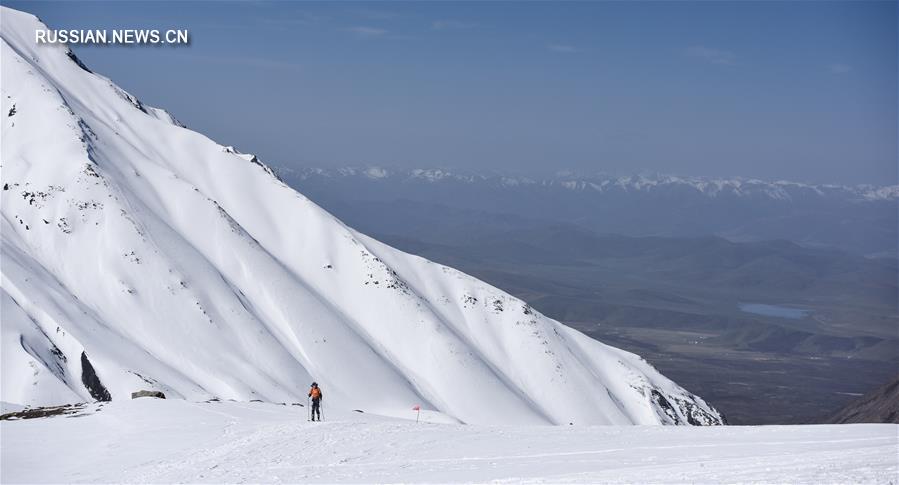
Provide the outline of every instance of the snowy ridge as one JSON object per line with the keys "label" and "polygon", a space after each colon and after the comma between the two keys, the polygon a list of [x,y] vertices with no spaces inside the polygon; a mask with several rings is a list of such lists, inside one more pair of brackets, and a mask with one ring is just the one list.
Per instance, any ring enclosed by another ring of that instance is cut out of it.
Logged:
{"label": "snowy ridge", "polygon": [[666,378],[637,356],[597,342],[536,312],[524,302],[460,272],[396,250],[356,232],[278,180],[273,171],[254,156],[242,154],[183,127],[165,112],[148,106],[84,67],[64,46],[33,45],[33,30],[45,27],[35,16],[2,8],[2,292],[2,401],[33,405],[90,400],[127,399],[138,389],[159,389],[171,397],[193,400],[222,399],[299,402],[313,379],[322,383],[330,408],[405,417],[414,403],[445,420],[470,423],[717,424],[723,420],[711,406]]}
{"label": "snowy ridge", "polygon": [[641,191],[645,192],[686,189],[711,197],[729,195],[742,197],[761,196],[773,199],[786,200],[801,196],[832,197],[872,201],[877,200],[899,200],[899,185],[880,186],[866,185],[851,186],[827,184],[809,184],[787,181],[766,181],[736,177],[724,178],[691,177],[659,174],[646,174],[622,176],[578,174],[570,171],[559,172],[551,177],[539,179],[498,173],[482,173],[436,169],[387,169],[380,167],[344,167],[335,169],[321,168],[278,168],[277,171],[295,176],[302,180],[313,178],[358,177],[404,181],[479,183],[511,188],[524,186],[555,187],[573,191],[618,192]]}

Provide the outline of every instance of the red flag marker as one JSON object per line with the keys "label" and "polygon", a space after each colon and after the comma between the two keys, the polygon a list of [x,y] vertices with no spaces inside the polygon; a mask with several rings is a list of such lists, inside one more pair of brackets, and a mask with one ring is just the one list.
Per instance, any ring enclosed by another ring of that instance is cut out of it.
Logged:
{"label": "red flag marker", "polygon": [[415,405],[412,409],[416,411],[417,411],[416,422],[417,423],[419,422],[420,414],[420,405]]}

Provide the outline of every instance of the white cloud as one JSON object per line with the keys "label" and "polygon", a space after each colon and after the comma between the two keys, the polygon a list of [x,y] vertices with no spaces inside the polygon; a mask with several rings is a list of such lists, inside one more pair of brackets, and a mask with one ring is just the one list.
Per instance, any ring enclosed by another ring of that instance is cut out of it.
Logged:
{"label": "white cloud", "polygon": [[550,44],[546,46],[551,51],[563,53],[572,53],[579,52],[579,49],[573,46],[564,44]]}
{"label": "white cloud", "polygon": [[437,30],[449,30],[447,29],[466,30],[471,29],[477,27],[476,23],[453,20],[437,20],[432,23],[432,29]]}
{"label": "white cloud", "polygon": [[684,52],[686,56],[704,60],[713,64],[726,65],[734,65],[736,56],[732,52],[703,46],[694,46],[687,48]]}
{"label": "white cloud", "polygon": [[179,57],[192,62],[205,62],[217,64],[268,69],[300,70],[302,65],[292,62],[255,56],[251,57],[227,56],[216,56],[192,55],[183,55]]}
{"label": "white cloud", "polygon": [[852,69],[852,67],[848,65],[839,63],[835,63],[828,66],[829,71],[834,74],[844,74],[850,72]]}
{"label": "white cloud", "polygon": [[317,24],[329,19],[326,17],[317,15],[306,12],[299,12],[291,14],[285,15],[281,17],[267,17],[259,18],[258,21],[269,26],[275,27],[292,28],[298,26],[303,26]]}
{"label": "white cloud", "polygon": [[386,29],[364,26],[358,26],[345,29],[346,31],[351,32],[360,36],[365,37],[379,37],[384,35],[388,33]]}
{"label": "white cloud", "polygon": [[400,16],[397,12],[377,9],[360,8],[346,10],[351,14],[373,20],[391,20]]}

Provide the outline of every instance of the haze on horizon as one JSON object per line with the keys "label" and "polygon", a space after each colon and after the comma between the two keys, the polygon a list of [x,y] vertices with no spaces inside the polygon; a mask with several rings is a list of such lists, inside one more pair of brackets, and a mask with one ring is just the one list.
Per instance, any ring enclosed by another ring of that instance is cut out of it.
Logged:
{"label": "haze on horizon", "polygon": [[620,173],[647,170],[688,175],[752,177],[826,183],[894,185],[897,181],[897,2],[593,3],[378,3],[246,2],[207,3],[9,2],[3,4],[36,14],[53,29],[189,28],[192,42],[188,47],[73,46],[77,54],[95,71],[113,79],[148,104],[167,109],[192,128],[279,166],[379,165],[401,167],[452,167],[523,172],[583,171]]}

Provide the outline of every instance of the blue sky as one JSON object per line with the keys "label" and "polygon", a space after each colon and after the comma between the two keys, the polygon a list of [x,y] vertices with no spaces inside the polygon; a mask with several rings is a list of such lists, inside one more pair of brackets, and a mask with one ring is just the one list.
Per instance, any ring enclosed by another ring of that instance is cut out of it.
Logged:
{"label": "blue sky", "polygon": [[89,2],[2,2],[36,14],[53,28],[188,28],[193,42],[187,47],[78,46],[75,50],[85,63],[150,104],[166,108],[191,127],[222,143],[259,155],[272,165],[342,165],[433,166],[549,172],[565,169],[627,173],[645,170],[691,175],[779,178],[815,182],[896,184],[897,173],[897,4],[893,2],[510,3],[496,2],[415,3],[211,2],[171,3]]}

